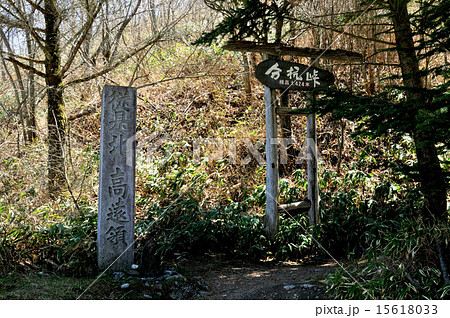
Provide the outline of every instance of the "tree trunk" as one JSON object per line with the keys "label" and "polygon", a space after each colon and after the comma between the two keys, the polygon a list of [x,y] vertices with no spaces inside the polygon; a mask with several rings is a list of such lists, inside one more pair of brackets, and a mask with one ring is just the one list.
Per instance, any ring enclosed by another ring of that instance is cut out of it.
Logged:
{"label": "tree trunk", "polygon": [[[31,143],[35,140],[37,136],[36,131],[36,119],[35,115],[36,105],[35,79],[35,74],[29,71],[28,76],[28,91],[26,103],[25,133],[24,136],[25,143]],[[29,33],[25,33],[28,55],[30,59],[29,66],[34,68],[34,64],[32,60],[35,58],[35,48],[32,41],[31,37]],[[31,14],[29,17],[30,24],[33,25],[34,23],[33,17]]]}
{"label": "tree trunk", "polygon": [[32,143],[37,137],[36,115],[36,98],[35,79],[35,75],[30,71],[28,79],[28,88],[27,109],[26,126],[26,130],[25,143]]}
{"label": "tree trunk", "polygon": [[155,0],[151,0],[149,1],[150,21],[152,34],[157,34],[158,31],[156,13],[157,8],[156,10]]}
{"label": "tree trunk", "polygon": [[[1,78],[3,82],[7,82],[8,79],[7,76],[5,67],[2,64],[1,71]],[[3,41],[0,41],[0,51],[3,52]],[[3,60],[3,55],[2,57],[2,62]]]}
{"label": "tree trunk", "polygon": [[248,58],[248,54],[247,52],[243,52],[242,54],[244,67],[244,82],[245,92],[247,96],[250,96],[252,94],[251,79],[250,70],[250,66]]}
{"label": "tree trunk", "polygon": [[48,125],[48,189],[51,196],[55,197],[65,184],[65,172],[64,155],[65,136],[66,120],[64,114],[64,108],[63,91],[61,87],[62,79],[59,73],[61,67],[60,44],[60,34],[59,30],[60,18],[60,13],[55,0],[45,0],[45,36],[46,54],[47,56],[45,65],[47,93],[48,115],[47,121]]}
{"label": "tree trunk", "polygon": [[63,91],[57,86],[51,86],[47,81],[48,89],[47,87],[48,109],[48,189],[51,196],[56,196],[65,184],[65,173],[64,154],[65,136],[66,120],[64,114]]}
{"label": "tree trunk", "polygon": [[[16,101],[18,109],[19,118],[25,142],[27,142],[26,136],[27,136],[27,104],[27,91],[26,91],[20,69],[17,65],[13,64],[14,71],[16,76],[15,81],[12,76],[9,74],[10,81],[14,89]],[[9,40],[3,30],[0,30],[0,34],[2,42],[5,46],[8,53],[15,54]],[[4,68],[7,73],[6,65],[4,65]],[[20,136],[17,141],[20,142]],[[3,54],[2,57],[3,60]]]}
{"label": "tree trunk", "polygon": [[436,148],[432,138],[432,133],[430,128],[425,129],[420,127],[420,123],[424,122],[424,115],[421,109],[427,103],[427,99],[422,92],[423,84],[422,79],[418,76],[419,68],[419,61],[416,55],[413,38],[413,35],[405,2],[396,1],[398,7],[391,7],[392,15],[392,20],[395,32],[396,47],[398,54],[402,73],[403,83],[406,87],[412,89],[406,91],[406,95],[409,102],[414,101],[413,108],[416,118],[416,125],[413,134],[415,144],[421,187],[424,198],[423,216],[425,221],[430,224],[441,221],[446,221],[446,185],[444,175],[439,160]]}

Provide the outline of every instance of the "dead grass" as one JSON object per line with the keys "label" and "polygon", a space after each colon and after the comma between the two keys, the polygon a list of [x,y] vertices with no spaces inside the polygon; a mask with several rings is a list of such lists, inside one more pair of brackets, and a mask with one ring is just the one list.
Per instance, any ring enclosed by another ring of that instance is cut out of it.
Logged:
{"label": "dead grass", "polygon": [[109,279],[105,278],[101,279],[89,289],[88,288],[96,277],[88,278],[76,278],[60,276],[53,274],[26,273],[28,274],[14,274],[0,280],[0,300],[76,300],[86,289],[87,291],[83,295],[82,299],[132,299],[137,296],[127,290],[122,290],[119,283],[112,283]]}

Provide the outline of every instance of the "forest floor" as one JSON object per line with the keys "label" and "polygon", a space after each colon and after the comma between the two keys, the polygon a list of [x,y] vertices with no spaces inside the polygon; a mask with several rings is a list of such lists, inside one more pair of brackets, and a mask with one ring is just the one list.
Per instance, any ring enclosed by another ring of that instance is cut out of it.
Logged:
{"label": "forest floor", "polygon": [[269,261],[254,263],[250,263],[245,261],[229,260],[227,261],[222,259],[219,263],[209,262],[199,262],[191,267],[203,280],[209,290],[199,298],[207,299],[250,300],[262,300],[267,299],[286,300],[327,299],[322,281],[327,275],[335,270],[337,266],[335,262],[328,260],[315,260],[300,262],[281,262]]}
{"label": "forest floor", "polygon": [[336,269],[336,263],[326,260],[312,260],[300,262],[282,262],[268,261],[250,262],[245,260],[227,259],[222,255],[205,255],[205,256],[182,259],[178,267],[178,272],[172,271],[165,275],[158,278],[147,278],[125,275],[119,279],[110,276],[97,279],[93,277],[89,278],[78,278],[62,276],[52,273],[34,272],[14,273],[7,277],[0,280],[0,299],[6,300],[21,299],[181,299],[252,300],[275,299],[281,300],[322,299],[327,299],[322,281],[327,275]]}

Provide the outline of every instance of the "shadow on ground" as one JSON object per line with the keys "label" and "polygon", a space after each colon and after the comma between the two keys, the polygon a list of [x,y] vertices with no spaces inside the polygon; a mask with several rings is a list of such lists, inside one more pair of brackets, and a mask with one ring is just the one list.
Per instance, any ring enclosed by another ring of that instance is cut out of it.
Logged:
{"label": "shadow on ground", "polygon": [[188,274],[201,280],[209,289],[201,294],[200,299],[259,300],[267,299],[290,300],[327,299],[322,282],[326,275],[336,270],[336,263],[326,260],[300,263],[294,262],[266,262],[250,263],[243,261],[231,260],[227,261],[220,257],[210,255],[204,259],[197,260],[185,267]]}

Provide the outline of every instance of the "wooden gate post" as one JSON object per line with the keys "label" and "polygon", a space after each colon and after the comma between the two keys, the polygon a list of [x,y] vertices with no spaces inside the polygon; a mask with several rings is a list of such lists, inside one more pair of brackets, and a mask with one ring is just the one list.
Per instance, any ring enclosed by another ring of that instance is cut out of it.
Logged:
{"label": "wooden gate post", "polygon": [[[318,163],[317,165],[318,157],[317,141],[316,126],[316,113],[312,113],[307,116],[307,165],[308,187],[308,198],[311,204],[309,212],[309,222],[310,226],[316,225],[320,222],[319,213],[319,199],[318,176]],[[311,100],[314,96],[308,92],[307,101],[309,107],[311,104]]]}
{"label": "wooden gate post", "polygon": [[[277,142],[273,143],[277,136],[276,117],[271,89],[306,91],[327,87],[334,83],[334,77],[332,73],[315,67],[276,59],[282,56],[293,56],[348,61],[364,61],[363,57],[360,53],[342,50],[338,50],[290,47],[277,43],[262,44],[257,42],[239,41],[230,41],[222,48],[229,51],[252,52],[262,53],[264,60],[255,68],[255,75],[258,80],[265,85],[266,125],[266,213],[264,221],[265,228],[270,238],[274,237],[278,229],[278,212],[289,212],[290,215],[309,208],[309,217],[311,225],[319,223],[319,205],[317,163],[316,114],[307,114],[305,110],[300,108],[294,109],[282,106],[276,110],[280,116],[290,115],[308,115],[307,122],[308,187],[308,201],[279,205],[278,201],[278,164]],[[268,59],[270,55],[274,59]]]}
{"label": "wooden gate post", "polygon": [[266,133],[266,204],[265,227],[267,233],[270,239],[273,239],[278,230],[278,198],[279,194],[278,181],[279,176],[278,167],[278,158],[277,125],[273,90],[266,86],[264,86],[265,98]]}

